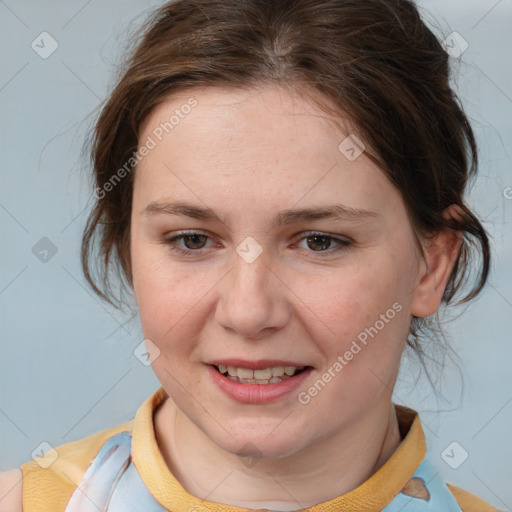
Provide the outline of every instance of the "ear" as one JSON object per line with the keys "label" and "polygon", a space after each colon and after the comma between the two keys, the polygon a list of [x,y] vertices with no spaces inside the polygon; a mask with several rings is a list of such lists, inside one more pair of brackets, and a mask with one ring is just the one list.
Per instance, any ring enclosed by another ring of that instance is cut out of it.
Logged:
{"label": "ear", "polygon": [[[425,240],[423,244],[425,256],[422,260],[418,270],[418,283],[413,293],[414,297],[411,306],[411,314],[417,317],[426,317],[435,313],[439,307],[448,281],[461,249],[463,236],[461,232],[447,227]],[[452,205],[443,212],[443,217],[461,219],[460,208],[456,205]]]}

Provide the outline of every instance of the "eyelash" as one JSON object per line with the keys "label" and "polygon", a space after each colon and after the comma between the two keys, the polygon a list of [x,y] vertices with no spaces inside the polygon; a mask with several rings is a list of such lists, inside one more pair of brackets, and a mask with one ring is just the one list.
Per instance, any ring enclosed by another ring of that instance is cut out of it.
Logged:
{"label": "eyelash", "polygon": [[[191,231],[193,232],[184,232],[168,237],[164,237],[163,242],[173,251],[183,255],[190,255],[194,254],[197,255],[204,250],[203,248],[199,249],[185,249],[176,245],[177,242],[191,236],[198,235],[205,236],[209,239],[212,238],[202,232]],[[349,241],[344,239],[338,238],[326,233],[313,231],[315,232],[306,232],[306,235],[299,239],[299,242],[310,237],[318,236],[336,241],[339,245],[332,250],[318,251],[308,251],[321,258],[332,254],[337,251],[342,250],[353,244]]]}

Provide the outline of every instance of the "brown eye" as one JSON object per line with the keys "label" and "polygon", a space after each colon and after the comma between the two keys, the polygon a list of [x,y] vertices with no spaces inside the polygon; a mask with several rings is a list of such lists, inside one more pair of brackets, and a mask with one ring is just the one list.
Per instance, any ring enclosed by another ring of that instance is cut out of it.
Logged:
{"label": "brown eye", "polygon": [[308,247],[313,250],[324,250],[328,249],[332,241],[331,237],[320,235],[315,235],[307,237]]}
{"label": "brown eye", "polygon": [[352,243],[350,240],[330,235],[326,233],[317,233],[313,232],[308,234],[300,239],[300,243],[305,240],[305,248],[308,252],[318,253],[314,255],[319,257],[331,255],[336,252],[348,248]]}
{"label": "brown eye", "polygon": [[[184,244],[187,249],[202,249],[207,238],[209,238],[205,235],[199,234],[194,234],[190,235],[182,235],[182,237]],[[190,239],[190,243],[185,242]]]}
{"label": "brown eye", "polygon": [[164,237],[163,242],[170,247],[171,250],[184,255],[190,255],[194,254],[199,255],[210,237],[204,234],[191,232],[193,233],[183,233],[173,236]]}

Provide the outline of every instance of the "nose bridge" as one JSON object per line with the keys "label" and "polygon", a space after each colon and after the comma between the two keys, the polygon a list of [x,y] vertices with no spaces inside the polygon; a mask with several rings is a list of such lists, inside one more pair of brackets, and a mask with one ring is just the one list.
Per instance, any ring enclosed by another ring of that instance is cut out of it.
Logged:
{"label": "nose bridge", "polygon": [[251,303],[260,302],[264,300],[268,300],[267,294],[271,294],[274,287],[271,282],[274,276],[270,269],[272,262],[270,256],[270,250],[264,247],[251,237],[248,237],[238,245],[234,259],[234,267],[232,271],[230,290],[230,294],[236,294],[238,298]]}
{"label": "nose bridge", "polygon": [[246,239],[237,246],[230,274],[223,287],[222,294],[217,312],[217,321],[225,327],[238,332],[241,337],[258,337],[260,332],[269,328],[276,328],[281,327],[287,322],[287,309],[282,291],[282,284],[271,269],[273,265],[270,250],[266,249],[253,239]]}

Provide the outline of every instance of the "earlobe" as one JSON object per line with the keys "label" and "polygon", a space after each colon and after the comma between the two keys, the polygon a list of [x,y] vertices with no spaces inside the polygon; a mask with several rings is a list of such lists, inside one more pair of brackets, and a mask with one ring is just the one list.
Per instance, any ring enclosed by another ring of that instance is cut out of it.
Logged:
{"label": "earlobe", "polygon": [[[436,313],[441,303],[442,297],[460,252],[463,239],[463,232],[446,227],[425,240],[424,247],[425,256],[419,268],[418,283],[414,292],[414,297],[411,307],[411,314],[417,317],[426,317]],[[446,209],[443,215],[446,218],[460,218],[459,209],[455,204]]]}

